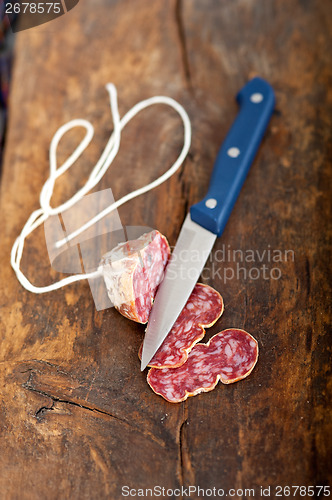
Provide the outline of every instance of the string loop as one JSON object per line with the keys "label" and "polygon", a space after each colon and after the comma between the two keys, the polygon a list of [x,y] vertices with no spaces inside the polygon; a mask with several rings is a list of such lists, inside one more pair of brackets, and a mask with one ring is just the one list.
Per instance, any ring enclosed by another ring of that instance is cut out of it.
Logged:
{"label": "string loop", "polygon": [[[64,239],[57,242],[55,247],[59,248],[80,234],[110,213],[128,201],[155,188],[171,177],[182,164],[189,150],[191,142],[191,125],[189,117],[183,107],[172,98],[164,96],[156,96],[142,101],[133,106],[120,120],[116,87],[110,83],[105,86],[109,94],[111,112],[113,123],[113,131],[98,161],[92,170],[86,183],[69,199],[57,207],[51,207],[50,203],[54,188],[55,181],[73,165],[85,150],[93,138],[94,132],[93,126],[89,121],[82,119],[71,120],[59,128],[53,137],[50,146],[49,158],[50,168],[50,176],[46,181],[40,193],[40,207],[31,214],[14,244],[11,251],[11,264],[21,285],[29,291],[38,294],[53,291],[80,280],[93,278],[101,275],[101,268],[93,272],[73,275],[47,286],[37,287],[28,280],[20,268],[25,239],[51,216],[56,215],[72,207],[85,195],[98,184],[112,163],[118,152],[121,140],[121,132],[131,119],[144,109],[155,104],[165,104],[173,108],[180,116],[183,122],[184,130],[184,144],[179,156],[172,166],[162,175],[150,183],[129,193],[110,205]],[[86,131],[84,138],[72,153],[61,166],[57,167],[57,149],[60,141],[64,134],[76,127],[83,127]]]}

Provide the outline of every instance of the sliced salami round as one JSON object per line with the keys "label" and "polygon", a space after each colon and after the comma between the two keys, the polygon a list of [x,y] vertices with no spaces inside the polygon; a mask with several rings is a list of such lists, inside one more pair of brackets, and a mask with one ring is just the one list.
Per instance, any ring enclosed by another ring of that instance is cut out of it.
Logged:
{"label": "sliced salami round", "polygon": [[155,230],[141,236],[141,237],[135,240],[125,242],[118,245],[110,252],[105,255],[101,262],[105,284],[108,292],[109,297],[113,304],[120,313],[129,319],[143,324],[147,322],[151,309],[157,288],[163,277],[164,269],[168,261],[170,253],[170,248],[167,239],[159,232]]}
{"label": "sliced salami round", "polygon": [[148,383],[154,392],[170,402],[174,403],[186,400],[189,396],[193,396],[203,392],[212,391],[220,379],[223,384],[233,383],[248,376],[256,364],[258,357],[258,343],[251,335],[243,330],[235,329],[228,329],[214,335],[207,344],[197,344],[189,354],[187,362],[178,368],[168,369],[150,369],[147,378]]}
{"label": "sliced salami round", "polygon": [[[224,309],[223,299],[219,293],[208,285],[198,283],[195,286],[191,295],[170,332],[163,343],[150,362],[148,366],[159,369],[168,368],[175,368],[181,366],[187,361],[189,353],[195,344],[201,340],[205,334],[205,328],[210,327],[215,323],[222,314]],[[139,351],[139,356],[141,360],[142,344]]]}

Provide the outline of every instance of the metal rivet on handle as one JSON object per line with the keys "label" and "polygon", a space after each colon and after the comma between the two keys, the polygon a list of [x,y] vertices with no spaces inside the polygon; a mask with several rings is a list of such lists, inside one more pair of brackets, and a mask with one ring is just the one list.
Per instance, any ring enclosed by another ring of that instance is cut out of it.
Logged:
{"label": "metal rivet on handle", "polygon": [[250,96],[250,101],[254,103],[258,103],[262,102],[264,98],[262,94],[260,93],[255,93]]}
{"label": "metal rivet on handle", "polygon": [[207,207],[211,209],[215,208],[217,205],[217,200],[213,198],[209,198],[211,199],[206,200],[205,204],[206,206]]}
{"label": "metal rivet on handle", "polygon": [[240,154],[240,150],[236,147],[233,147],[229,148],[227,152],[228,156],[232,157],[233,158],[237,158]]}

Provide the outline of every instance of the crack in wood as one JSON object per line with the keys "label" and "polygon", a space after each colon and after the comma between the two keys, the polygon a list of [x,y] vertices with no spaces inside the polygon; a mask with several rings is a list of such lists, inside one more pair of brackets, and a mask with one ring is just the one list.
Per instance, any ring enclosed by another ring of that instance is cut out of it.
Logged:
{"label": "crack in wood", "polygon": [[180,169],[179,179],[181,190],[182,197],[184,201],[184,217],[186,216],[189,211],[189,207],[188,190],[188,185],[185,179],[185,177],[184,172],[185,174],[186,161],[185,161],[183,166],[181,170]]}
{"label": "crack in wood", "polygon": [[188,55],[186,38],[183,17],[183,7],[182,0],[175,0],[175,19],[177,30],[180,48],[182,65],[185,79],[187,87],[189,91],[193,92],[193,88],[189,60]]}
{"label": "crack in wood", "polygon": [[179,429],[179,454],[180,472],[179,476],[181,487],[181,489],[184,485],[184,467],[185,469],[183,452],[184,440],[184,430],[183,432],[184,427],[187,423],[187,419],[186,419],[182,421],[182,422]]}
{"label": "crack in wood", "polygon": [[[39,389],[37,389],[30,384],[30,380],[32,376],[33,372],[31,372],[29,378],[27,382],[22,384],[22,387],[26,389],[34,392],[49,398],[54,402],[58,402],[70,405],[84,409],[88,411],[95,412],[105,415],[120,421],[133,428],[127,421],[121,418],[103,410],[85,405],[66,399],[59,398]],[[44,408],[42,407],[37,413]]]}
{"label": "crack in wood", "polygon": [[181,488],[186,486],[186,484],[194,484],[194,480],[192,472],[191,463],[189,458],[187,438],[186,435],[186,427],[188,424],[188,410],[186,402],[183,408],[182,420],[179,427],[178,436],[179,458],[178,476]]}
{"label": "crack in wood", "polygon": [[98,415],[106,416],[116,420],[121,423],[126,425],[132,430],[141,434],[145,437],[153,441],[163,448],[166,446],[165,442],[148,431],[135,426],[131,424],[126,420],[111,413],[100,409],[93,406],[84,405],[77,402],[55,396],[44,391],[40,389],[35,388],[32,383],[32,379],[34,371],[30,369],[29,379],[25,383],[21,384],[24,389],[31,391],[46,397],[53,401],[52,406],[50,407],[43,406],[36,411],[35,416],[39,420],[41,419],[42,415],[48,411],[51,411],[55,409],[55,403],[61,403],[66,404],[83,409],[89,411]]}
{"label": "crack in wood", "polygon": [[35,414],[35,418],[36,416],[37,420],[41,420],[42,416],[48,411],[52,411],[54,407],[55,401],[52,400],[52,405],[50,407],[44,406],[43,406],[36,411]]}

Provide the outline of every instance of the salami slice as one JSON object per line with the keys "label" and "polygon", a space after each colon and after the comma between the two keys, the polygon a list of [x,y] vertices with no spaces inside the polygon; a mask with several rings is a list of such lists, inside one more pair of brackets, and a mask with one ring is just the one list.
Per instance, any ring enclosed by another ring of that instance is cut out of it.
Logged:
{"label": "salami slice", "polygon": [[[189,353],[195,344],[201,340],[205,334],[205,328],[212,326],[222,314],[224,309],[223,299],[219,293],[209,286],[197,283],[195,286],[192,293],[174,325],[172,329],[159,349],[150,362],[148,366],[159,369],[166,368],[175,368],[181,366],[187,361]],[[139,351],[139,356],[141,359],[142,348],[142,344]]]}
{"label": "salami slice", "polygon": [[110,252],[104,256],[101,262],[105,284],[108,292],[109,297],[113,304],[120,313],[126,317],[132,320],[143,324],[147,322],[151,309],[157,288],[163,277],[163,273],[170,254],[170,248],[166,238],[162,234],[155,230],[145,234],[136,240],[129,241],[118,245]]}
{"label": "salami slice", "polygon": [[258,343],[249,333],[238,329],[228,329],[216,334],[207,344],[197,344],[189,354],[187,362],[178,368],[172,369],[159,369],[151,368],[148,374],[147,381],[154,392],[170,402],[174,403],[186,400],[189,396],[193,396],[203,392],[212,391],[220,379],[223,384],[233,383],[248,376],[256,364],[258,357]]}

